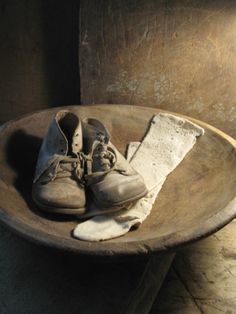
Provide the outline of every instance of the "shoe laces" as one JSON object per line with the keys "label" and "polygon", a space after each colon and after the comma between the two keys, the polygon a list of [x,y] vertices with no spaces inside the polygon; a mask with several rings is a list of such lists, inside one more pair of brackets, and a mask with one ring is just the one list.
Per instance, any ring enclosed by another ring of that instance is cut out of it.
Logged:
{"label": "shoe laces", "polygon": [[116,155],[114,151],[110,148],[109,148],[107,144],[101,143],[99,143],[96,147],[94,151],[93,158],[93,169],[95,169],[95,173],[97,171],[104,171],[102,172],[110,171],[113,169],[116,162]]}
{"label": "shoe laces", "polygon": [[90,153],[91,158],[87,158],[86,163],[87,173],[85,176],[86,181],[87,185],[91,184],[92,183],[101,177],[104,176],[114,170],[115,170],[115,166],[117,161],[117,157],[115,151],[105,142],[104,137],[100,136],[93,144],[91,154]]}
{"label": "shoe laces", "polygon": [[76,180],[79,184],[84,185],[84,166],[86,158],[86,157],[82,152],[78,152],[75,157],[71,156],[61,156],[61,155],[56,158],[51,165],[50,169],[53,169],[53,171],[50,171],[47,177],[46,179],[45,177],[44,183],[49,183],[47,182],[53,181],[59,178],[65,178],[70,177]]}

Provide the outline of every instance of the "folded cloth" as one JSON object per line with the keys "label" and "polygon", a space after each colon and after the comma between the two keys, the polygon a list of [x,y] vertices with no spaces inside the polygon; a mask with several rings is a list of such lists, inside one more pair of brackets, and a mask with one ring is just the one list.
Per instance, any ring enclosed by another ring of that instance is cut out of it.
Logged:
{"label": "folded cloth", "polygon": [[143,177],[149,192],[146,196],[139,200],[125,211],[121,211],[113,214],[97,216],[79,224],[73,231],[73,236],[81,240],[90,241],[99,241],[111,239],[125,234],[133,227],[138,227],[147,217],[150,213],[153,205],[160,190],[168,175],[173,171],[195,144],[198,137],[204,134],[204,129],[197,125],[185,119],[166,113],[159,113],[152,118],[149,128],[142,142],[133,142],[129,144],[127,158],[131,164]]}

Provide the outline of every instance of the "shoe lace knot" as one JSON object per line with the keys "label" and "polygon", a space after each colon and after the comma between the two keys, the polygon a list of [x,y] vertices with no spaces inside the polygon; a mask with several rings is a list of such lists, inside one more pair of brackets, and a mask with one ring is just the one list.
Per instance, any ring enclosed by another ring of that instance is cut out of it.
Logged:
{"label": "shoe lace knot", "polygon": [[105,144],[103,144],[99,143],[96,148],[93,155],[93,167],[94,171],[110,171],[114,168],[116,161],[116,155],[114,151]]}
{"label": "shoe lace knot", "polygon": [[90,156],[91,157],[87,156],[86,161],[86,174],[85,176],[86,184],[89,185],[100,179],[102,177],[114,170],[116,165],[117,159],[116,152],[108,145],[108,141],[103,134],[99,134],[96,141],[94,141],[90,155]]}

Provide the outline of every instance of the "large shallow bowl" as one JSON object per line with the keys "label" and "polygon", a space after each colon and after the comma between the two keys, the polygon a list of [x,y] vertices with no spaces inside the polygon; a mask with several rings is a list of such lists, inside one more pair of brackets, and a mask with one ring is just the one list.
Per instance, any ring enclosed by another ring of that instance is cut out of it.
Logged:
{"label": "large shallow bowl", "polygon": [[[84,242],[71,237],[71,232],[78,222],[72,217],[61,217],[41,213],[34,204],[31,197],[31,188],[37,156],[42,139],[46,133],[50,122],[56,111],[63,108],[56,108],[50,110],[38,112],[12,121],[3,126],[0,133],[0,220],[16,232],[29,239],[48,246],[75,252],[82,255],[105,256],[141,255],[174,249],[184,244],[206,236],[221,228],[236,216],[236,145],[236,141],[222,132],[202,122],[188,118],[204,128],[206,132],[178,167],[168,177],[158,197],[150,215],[139,229],[131,231],[124,236],[107,241],[96,243]],[[140,141],[146,132],[149,120],[160,110],[152,108],[121,105],[95,105],[93,106],[74,106],[65,108],[76,110],[82,118],[86,116],[101,119],[111,132],[113,142],[123,154],[129,141]]]}

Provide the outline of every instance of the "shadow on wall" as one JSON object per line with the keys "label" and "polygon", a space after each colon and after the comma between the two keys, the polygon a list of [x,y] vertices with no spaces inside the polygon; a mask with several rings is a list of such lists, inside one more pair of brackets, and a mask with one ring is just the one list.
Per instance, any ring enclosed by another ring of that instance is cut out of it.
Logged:
{"label": "shadow on wall", "polygon": [[0,32],[0,122],[4,122],[21,114],[51,107],[70,104],[80,103],[80,86],[78,62],[79,4],[80,0],[74,0],[67,2],[61,0],[57,1],[53,0],[43,1],[38,0],[32,1],[2,0],[0,4],[0,19],[1,23]]}
{"label": "shadow on wall", "polygon": [[80,98],[78,56],[79,9],[79,0],[66,1],[50,0],[48,1],[42,1],[41,8],[43,39],[43,45],[42,47],[44,59],[45,77],[49,94],[50,104],[52,106],[80,103]]}

